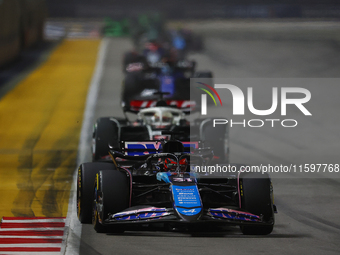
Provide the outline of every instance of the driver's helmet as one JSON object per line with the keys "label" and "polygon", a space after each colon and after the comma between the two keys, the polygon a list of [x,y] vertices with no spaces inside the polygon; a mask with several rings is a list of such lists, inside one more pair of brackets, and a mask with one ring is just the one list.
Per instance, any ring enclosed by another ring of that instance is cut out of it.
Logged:
{"label": "driver's helmet", "polygon": [[171,158],[166,158],[164,161],[164,171],[175,171],[177,168],[177,162]]}
{"label": "driver's helmet", "polygon": [[148,63],[150,64],[154,64],[160,61],[161,61],[162,55],[160,51],[159,46],[156,42],[148,42],[146,45],[146,49],[144,53],[145,56]]}
{"label": "driver's helmet", "polygon": [[179,161],[181,172],[186,172],[187,170],[188,162],[187,158],[184,158]]}
{"label": "driver's helmet", "polygon": [[153,117],[153,123],[152,123],[154,127],[159,128],[163,128],[168,126],[172,124],[173,122],[173,116],[171,112],[167,111],[161,113],[160,112],[156,112]]}
{"label": "driver's helmet", "polygon": [[176,49],[175,48],[171,48],[171,49],[166,50],[162,57],[162,62],[166,64],[167,64],[172,67],[175,66],[178,60],[178,53]]}
{"label": "driver's helmet", "polygon": [[148,41],[146,44],[146,49],[150,51],[154,52],[158,51],[159,47],[158,43],[154,41]]}
{"label": "driver's helmet", "polygon": [[[176,171],[177,167],[177,162],[171,158],[166,158],[164,161],[164,171]],[[184,158],[179,161],[179,163],[181,172],[186,172],[187,166],[188,166],[188,162],[186,158]]]}

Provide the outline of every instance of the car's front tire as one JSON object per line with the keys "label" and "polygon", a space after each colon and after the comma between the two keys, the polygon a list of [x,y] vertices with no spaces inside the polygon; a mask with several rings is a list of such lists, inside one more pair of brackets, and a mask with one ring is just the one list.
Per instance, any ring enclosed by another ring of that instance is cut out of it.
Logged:
{"label": "car's front tire", "polygon": [[250,235],[266,235],[271,233],[273,229],[274,225],[274,213],[272,196],[272,192],[271,181],[268,174],[256,173],[241,173],[239,181],[240,194],[241,200],[241,208],[247,210],[247,211],[256,215],[263,215],[263,221],[270,224],[268,225],[247,225],[241,226],[241,230],[243,234]]}
{"label": "car's front tire", "polygon": [[105,169],[109,169],[111,170],[116,169],[113,163],[96,162],[90,163],[84,163],[80,165],[78,169],[77,182],[77,210],[78,218],[81,223],[91,223],[92,215],[93,186],[96,175],[100,170]]}
{"label": "car's front tire", "polygon": [[120,212],[129,207],[130,201],[129,202],[130,194],[130,180],[126,173],[117,170],[113,171],[107,170],[101,170],[97,175],[96,180],[95,178],[94,193],[93,191],[94,196],[92,212],[92,221],[94,228],[97,232],[112,232],[117,233],[124,231],[124,227],[120,225],[105,226],[104,222],[110,214]]}

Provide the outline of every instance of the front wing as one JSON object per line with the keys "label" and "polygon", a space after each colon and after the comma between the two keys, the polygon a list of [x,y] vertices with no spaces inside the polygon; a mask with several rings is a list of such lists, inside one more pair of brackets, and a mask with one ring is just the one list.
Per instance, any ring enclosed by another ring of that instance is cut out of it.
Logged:
{"label": "front wing", "polygon": [[[180,217],[173,208],[167,208],[147,207],[140,209],[133,210],[128,210],[118,213],[110,214],[108,218],[103,221],[103,225],[120,224],[134,224],[139,223],[143,224],[148,223],[165,222],[189,223],[218,222],[223,224],[238,225],[272,225],[274,222],[265,222],[262,217],[245,211],[232,209],[228,208],[211,208],[204,210],[200,217],[197,219],[188,221]],[[192,209],[188,209],[188,213]]]}

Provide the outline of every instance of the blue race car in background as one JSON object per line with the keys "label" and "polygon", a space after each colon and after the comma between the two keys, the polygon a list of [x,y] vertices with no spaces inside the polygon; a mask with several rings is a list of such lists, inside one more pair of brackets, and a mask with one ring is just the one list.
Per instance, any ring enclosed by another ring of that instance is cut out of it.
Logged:
{"label": "blue race car in background", "polygon": [[196,61],[182,60],[173,62],[163,58],[162,61],[153,63],[148,63],[143,56],[138,61],[127,64],[125,70],[125,76],[122,84],[121,97],[123,110],[128,112],[131,108],[131,102],[135,100],[156,100],[158,96],[154,96],[154,93],[159,91],[166,94],[163,98],[174,100],[190,100],[190,78],[212,78],[212,72],[208,71],[203,71],[197,72],[195,69],[196,65]]}

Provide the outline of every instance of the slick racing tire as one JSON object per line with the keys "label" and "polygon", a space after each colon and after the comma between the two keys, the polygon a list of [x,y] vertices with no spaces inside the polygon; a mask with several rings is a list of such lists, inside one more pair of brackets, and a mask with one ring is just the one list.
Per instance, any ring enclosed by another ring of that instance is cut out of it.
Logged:
{"label": "slick racing tire", "polygon": [[204,143],[204,147],[211,147],[213,151],[215,160],[219,162],[225,163],[229,163],[229,126],[227,125],[216,125],[214,128],[212,122],[214,120],[210,119],[209,120],[203,121],[201,125],[202,132],[201,136],[202,135],[201,139]]}
{"label": "slick racing tire", "polygon": [[93,192],[93,187],[96,175],[100,170],[107,169],[111,170],[116,169],[114,164],[110,163],[100,162],[94,162],[92,163],[87,163],[81,164],[78,170],[77,183],[77,210],[78,218],[81,223],[91,223]]}
{"label": "slick racing tire", "polygon": [[241,208],[247,211],[256,215],[263,215],[263,221],[267,223],[272,223],[269,225],[247,226],[248,225],[241,226],[241,230],[243,234],[252,235],[266,235],[271,233],[273,229],[274,223],[274,214],[272,194],[272,190],[271,181],[268,174],[256,173],[241,173],[239,186],[241,195]]}
{"label": "slick racing tire", "polygon": [[118,125],[120,125],[118,120],[108,117],[104,117],[98,119],[94,127],[93,136],[92,153],[93,157],[93,161],[96,161],[104,158],[104,157],[109,155],[108,150],[109,152],[109,145],[118,150],[119,150],[119,141],[118,132],[119,128]]}
{"label": "slick racing tire", "polygon": [[121,225],[112,225],[109,227],[103,224],[108,215],[123,211],[124,210],[129,207],[130,183],[130,179],[125,172],[118,171],[102,170],[96,176],[93,195],[92,218],[92,223],[96,231],[102,233],[104,232],[119,233],[124,231],[124,227]]}

